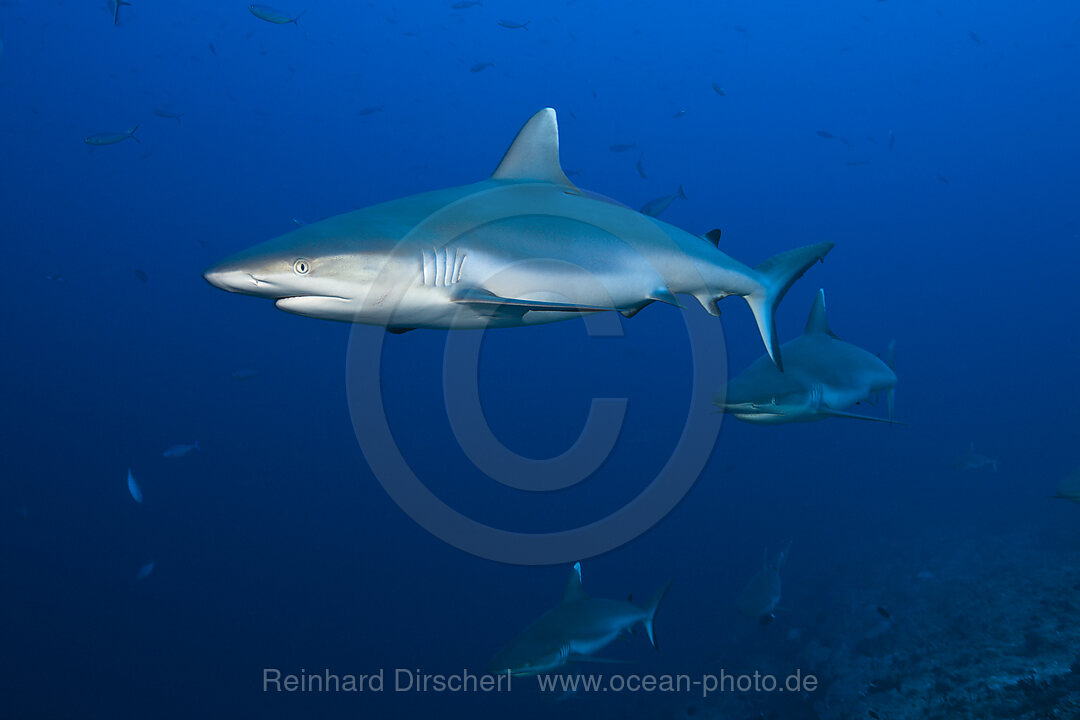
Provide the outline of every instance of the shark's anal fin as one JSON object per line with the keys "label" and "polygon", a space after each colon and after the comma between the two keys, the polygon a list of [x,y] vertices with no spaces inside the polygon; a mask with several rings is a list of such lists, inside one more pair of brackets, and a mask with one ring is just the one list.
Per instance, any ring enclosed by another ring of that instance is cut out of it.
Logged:
{"label": "shark's anal fin", "polygon": [[462,288],[454,292],[451,299],[456,303],[468,305],[482,312],[485,307],[491,315],[501,311],[508,311],[519,315],[529,311],[566,312],[591,312],[616,311],[620,308],[588,305],[582,304],[527,300],[497,296],[485,290],[478,288]]}

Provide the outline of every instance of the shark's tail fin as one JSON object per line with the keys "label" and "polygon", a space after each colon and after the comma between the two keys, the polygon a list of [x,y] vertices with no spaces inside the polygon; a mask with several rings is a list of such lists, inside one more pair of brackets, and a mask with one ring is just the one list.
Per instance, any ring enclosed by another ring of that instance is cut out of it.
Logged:
{"label": "shark's tail fin", "polygon": [[[883,360],[889,368],[895,372],[895,340],[891,340],[884,354]],[[894,421],[895,387],[890,387],[887,391],[888,419]]]}
{"label": "shark's tail fin", "polygon": [[829,242],[823,242],[782,253],[770,258],[754,268],[760,277],[761,288],[745,297],[753,313],[769,354],[778,369],[783,369],[780,353],[780,344],[775,322],[775,309],[795,281],[803,275],[815,262],[822,261],[835,244]]}
{"label": "shark's tail fin", "polygon": [[647,635],[654,648],[656,647],[654,631],[654,623],[655,615],[659,605],[665,596],[671,585],[671,581],[669,579],[652,598],[645,609],[646,615],[642,621]]}
{"label": "shark's tail fin", "polygon": [[141,142],[139,138],[135,137],[135,132],[138,130],[139,126],[137,125],[131,128],[127,131],[126,135],[137,142]]}
{"label": "shark's tail fin", "polygon": [[295,16],[294,16],[291,22],[293,24],[298,26],[298,19],[306,13],[306,8],[302,10]]}

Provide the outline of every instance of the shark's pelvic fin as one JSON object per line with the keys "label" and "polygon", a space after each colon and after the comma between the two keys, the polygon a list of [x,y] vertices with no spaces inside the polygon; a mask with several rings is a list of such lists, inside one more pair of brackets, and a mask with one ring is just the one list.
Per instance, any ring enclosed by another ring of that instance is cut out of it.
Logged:
{"label": "shark's pelvic fin", "polygon": [[452,300],[457,303],[469,305],[480,312],[484,312],[483,308],[487,308],[489,313],[493,315],[502,311],[510,312],[520,315],[530,311],[567,312],[594,312],[618,310],[618,308],[520,299],[501,297],[479,288],[461,288],[453,293]]}
{"label": "shark's pelvic fin", "polygon": [[775,322],[775,312],[776,308],[794,282],[804,274],[815,262],[822,261],[827,253],[834,247],[834,243],[824,242],[781,253],[765,261],[754,268],[760,276],[761,289],[752,293],[745,298],[752,311],[769,354],[778,369],[783,370],[779,338]]}
{"label": "shark's pelvic fin", "polygon": [[683,306],[674,294],[666,287],[661,287],[654,291],[649,297],[650,300],[655,301],[659,301],[679,308],[683,308]]}
{"label": "shark's pelvic fin", "polygon": [[554,183],[574,187],[562,171],[559,158],[559,142],[557,120],[555,109],[545,108],[533,115],[520,130],[491,177],[496,180],[537,181]]}
{"label": "shark's pelvic fin", "polygon": [[804,334],[823,334],[838,339],[828,326],[826,311],[825,297],[823,289],[819,289],[819,291],[812,308],[804,330]]}
{"label": "shark's pelvic fin", "polygon": [[565,603],[586,599],[587,597],[582,588],[581,571],[581,567],[580,562],[575,562],[562,597],[562,602]]}
{"label": "shark's pelvic fin", "polygon": [[671,586],[671,580],[669,580],[656,593],[645,608],[646,616],[642,621],[650,642],[655,649],[656,645],[654,631],[654,621],[656,612],[661,602]]}

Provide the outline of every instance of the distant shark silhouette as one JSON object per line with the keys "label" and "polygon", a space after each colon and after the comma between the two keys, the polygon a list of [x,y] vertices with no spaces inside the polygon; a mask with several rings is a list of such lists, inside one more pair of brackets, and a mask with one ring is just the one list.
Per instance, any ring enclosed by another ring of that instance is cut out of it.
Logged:
{"label": "distant shark silhouette", "polygon": [[990,466],[995,473],[998,469],[998,464],[997,460],[976,452],[974,442],[971,442],[968,453],[953,465],[954,470],[975,470]]}
{"label": "distant shark silhouette", "polygon": [[1067,499],[1080,504],[1080,469],[1073,471],[1073,472],[1058,484],[1055,493],[1054,498]]}
{"label": "distant shark silhouette", "polygon": [[796,280],[834,246],[827,241],[780,254],[752,268],[718,250],[715,231],[702,238],[572,185],[560,167],[557,115],[549,108],[539,111],[523,126],[493,174],[481,182],[406,197],[312,223],[235,255],[204,272],[207,281],[223,290],[274,299],[278,308],[298,315],[381,326],[398,333],[418,328],[445,329],[511,327],[559,321],[598,311],[618,311],[628,318],[655,301],[679,305],[676,294],[693,295],[710,315],[719,316],[718,300],[733,294],[744,298],[750,306],[770,356],[781,365],[774,316],[776,306]]}
{"label": "distant shark silhouette", "polygon": [[670,586],[670,581],[659,590],[645,608],[641,608],[628,601],[593,598],[587,596],[582,589],[580,563],[575,563],[560,603],[542,615],[522,632],[504,649],[497,654],[488,667],[492,673],[509,673],[514,676],[527,676],[551,672],[572,662],[621,662],[594,657],[593,653],[602,649],[640,622],[654,648],[655,641],[653,624],[657,608]]}
{"label": "distant shark silhouette", "polygon": [[770,564],[768,558],[768,548],[765,549],[762,568],[748,583],[736,600],[736,609],[745,616],[756,619],[763,625],[768,624],[775,618],[774,612],[781,599],[781,583],[780,570],[785,562],[791,547],[791,541],[779,552],[774,562]]}
{"label": "distant shark silhouette", "polygon": [[[894,388],[898,379],[893,370],[894,343],[890,343],[885,360],[840,339],[830,330],[827,322],[824,291],[819,290],[803,334],[782,346],[783,373],[766,358],[760,358],[730,382],[722,400],[717,399],[716,404],[724,412],[750,423],[771,424],[812,421],[832,417],[840,417],[893,423]],[[879,418],[847,412],[844,408],[875,396],[885,390],[888,400],[888,419]]]}

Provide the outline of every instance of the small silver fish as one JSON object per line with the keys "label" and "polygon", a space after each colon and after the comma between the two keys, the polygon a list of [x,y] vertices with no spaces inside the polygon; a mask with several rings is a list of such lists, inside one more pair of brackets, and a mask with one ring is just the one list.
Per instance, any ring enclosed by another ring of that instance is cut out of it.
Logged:
{"label": "small silver fish", "polygon": [[722,96],[726,96],[726,91],[716,82],[712,83],[712,88],[716,94]]}
{"label": "small silver fish", "polygon": [[130,495],[136,502],[141,504],[143,501],[143,495],[140,487],[134,478],[130,468],[129,467],[127,478],[127,484]]}
{"label": "small silver fish", "polygon": [[621,153],[636,148],[636,141],[631,143],[616,143],[609,146],[609,151],[616,153]]}
{"label": "small silver fish", "polygon": [[136,125],[129,130],[123,133],[103,133],[91,135],[84,139],[84,143],[93,146],[102,146],[115,144],[130,138],[131,139],[140,142],[134,135],[139,126]]}
{"label": "small silver fish", "polygon": [[526,21],[522,23],[504,20],[498,21],[498,25],[504,28],[511,29],[521,29],[528,30],[528,26],[531,21]]}
{"label": "small silver fish", "polygon": [[258,18],[273,24],[294,24],[298,25],[298,19],[306,12],[306,8],[294,17],[277,10],[268,6],[259,4],[252,4],[247,7],[251,13]]}
{"label": "small silver fish", "polygon": [[163,457],[171,459],[177,459],[185,456],[192,452],[200,449],[198,441],[196,441],[192,444],[177,444],[170,447],[163,452]]}
{"label": "small silver fish", "polygon": [[151,561],[139,569],[136,575],[136,580],[143,580],[147,578],[152,572],[155,565],[155,561]]}

